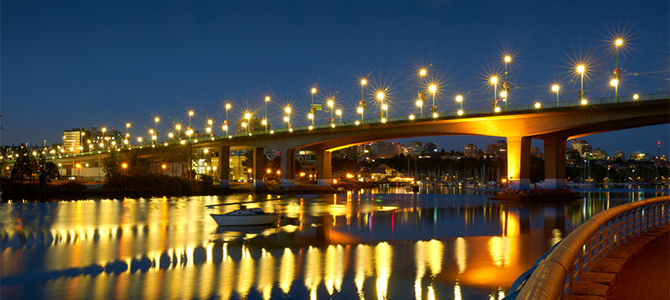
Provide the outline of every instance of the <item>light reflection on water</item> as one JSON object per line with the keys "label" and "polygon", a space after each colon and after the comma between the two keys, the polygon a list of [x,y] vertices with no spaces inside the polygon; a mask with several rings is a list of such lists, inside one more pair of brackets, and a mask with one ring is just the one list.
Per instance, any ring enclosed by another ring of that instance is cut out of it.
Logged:
{"label": "light reflection on water", "polygon": [[[144,298],[216,298],[265,299],[291,297],[299,299],[353,298],[366,299],[439,299],[500,298],[516,277],[531,266],[534,260],[589,217],[607,208],[627,202],[664,195],[663,191],[646,192],[589,192],[584,194],[584,200],[565,205],[504,203],[487,200],[485,195],[424,195],[360,194],[286,197],[279,202],[283,219],[278,227],[217,227],[204,205],[244,200],[248,197],[197,197],[80,201],[52,203],[5,203],[0,205],[1,279],[0,296],[4,298],[66,298],[81,299]],[[270,210],[275,209],[270,202],[261,202],[258,206]]]}

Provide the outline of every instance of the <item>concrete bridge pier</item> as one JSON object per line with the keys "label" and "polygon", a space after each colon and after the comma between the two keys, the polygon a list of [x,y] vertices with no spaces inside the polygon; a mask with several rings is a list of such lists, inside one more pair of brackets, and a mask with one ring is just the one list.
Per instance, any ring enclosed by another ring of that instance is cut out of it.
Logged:
{"label": "concrete bridge pier", "polygon": [[530,165],[531,137],[507,137],[507,149],[508,175],[510,184],[520,190],[525,190],[529,189],[530,181]]}
{"label": "concrete bridge pier", "polygon": [[263,188],[263,181],[264,167],[263,163],[264,149],[263,147],[258,147],[253,150],[253,188]]}
{"label": "concrete bridge pier", "polygon": [[281,165],[281,187],[295,187],[295,149],[291,149],[285,148],[287,149],[280,149]]}
{"label": "concrete bridge pier", "polygon": [[551,189],[560,188],[564,188],[565,184],[565,175],[566,149],[567,139],[563,138],[545,138],[544,141],[545,159],[544,157],[545,165],[545,188]]}
{"label": "concrete bridge pier", "polygon": [[318,186],[331,186],[331,164],[332,152],[325,150],[318,149],[320,150],[316,150],[317,158],[317,180]]}
{"label": "concrete bridge pier", "polygon": [[223,147],[219,147],[219,163],[218,167],[219,173],[219,179],[220,177],[219,186],[222,188],[229,188],[230,176],[230,166],[229,162],[230,146],[225,146]]}

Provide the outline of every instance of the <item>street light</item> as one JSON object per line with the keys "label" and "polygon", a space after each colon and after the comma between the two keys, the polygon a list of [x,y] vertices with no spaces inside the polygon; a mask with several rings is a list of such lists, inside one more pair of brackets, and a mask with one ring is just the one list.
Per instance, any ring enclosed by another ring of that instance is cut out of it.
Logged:
{"label": "street light", "polygon": [[505,67],[505,82],[503,86],[504,91],[505,89],[506,95],[504,100],[505,104],[505,109],[507,112],[507,104],[508,100],[509,88],[508,89],[509,84],[507,78],[508,71],[507,70],[507,66],[510,61],[511,63],[511,58],[510,56],[506,56],[504,57]]}
{"label": "street light", "polygon": [[556,91],[557,97],[556,107],[560,106],[559,105],[559,91],[560,87],[558,85],[554,85],[553,84],[552,89],[555,93]]}
{"label": "street light", "polygon": [[311,102],[309,118],[312,120],[312,125],[314,125],[314,120],[316,109],[314,106],[314,95],[317,91],[317,90],[314,86],[311,90]]}
{"label": "street light", "polygon": [[265,121],[264,119],[265,125],[265,130],[267,133],[267,124],[268,116],[267,107],[269,100],[270,102],[270,98],[271,97],[267,96],[265,98]]}
{"label": "street light", "polygon": [[364,119],[364,110],[366,106],[366,103],[364,99],[364,90],[366,83],[367,85],[367,81],[366,79],[362,79],[361,82],[361,100],[359,103],[359,107],[357,111],[361,114],[361,121],[365,120]]}
{"label": "street light", "polygon": [[463,113],[463,97],[461,95],[457,95],[456,100],[456,101],[460,103],[460,110],[458,111],[458,115],[462,115]]}
{"label": "street light", "polygon": [[422,106],[423,105],[423,101],[420,99],[419,98],[416,102],[416,106],[420,107],[420,116],[423,117]]}
{"label": "street light", "polygon": [[327,101],[327,104],[329,108],[330,112],[330,118],[329,123],[334,122],[333,115],[333,109],[334,103],[333,99],[331,99]]}
{"label": "street light", "polygon": [[128,131],[131,126],[130,122],[129,124],[128,122],[126,125],[126,135],[128,138],[129,134]]}
{"label": "street light", "polygon": [[290,121],[291,109],[288,105],[286,108],[285,106],[285,112],[287,115],[284,119],[285,122],[287,122],[287,129],[288,127],[290,131],[291,129],[291,125]]}
{"label": "street light", "polygon": [[[245,117],[247,120],[248,125],[247,129],[247,133],[249,133],[251,130],[251,121],[250,123],[251,114],[246,112]],[[245,123],[243,123],[243,126],[245,126]]]}
{"label": "street light", "polygon": [[578,71],[581,75],[581,88],[578,94],[578,97],[580,100],[584,98],[584,81],[583,79],[585,70],[585,66],[583,65],[578,65],[577,68],[577,73]]}
{"label": "street light", "polygon": [[[384,105],[383,101],[385,96],[383,92],[378,92],[377,94],[377,98],[380,102],[380,107]],[[380,112],[380,117],[381,119],[384,115],[384,113],[383,108]]]}
{"label": "street light", "polygon": [[495,77],[491,77],[490,81],[494,86],[494,97],[492,105],[493,107],[497,106],[497,77],[493,76]]}
{"label": "street light", "polygon": [[633,97],[634,100],[638,100],[639,96],[638,94],[634,94]]}
{"label": "street light", "polygon": [[143,145],[143,141],[142,137],[138,137],[137,139],[138,141],[141,145],[142,148]]}
{"label": "street light", "polygon": [[618,83],[619,83],[617,79],[612,79],[610,83],[610,85],[615,87],[615,102],[618,102]]}
{"label": "street light", "polygon": [[435,85],[431,85],[429,88],[429,90],[432,94],[432,102],[431,113],[432,113],[435,118],[436,116],[435,114],[437,113],[436,108],[435,101],[436,87]]}
{"label": "street light", "polygon": [[423,93],[423,77],[427,74],[427,70],[425,69],[421,69],[419,73],[420,77],[420,93]]}
{"label": "street light", "polygon": [[194,113],[193,111],[189,111],[188,116],[189,114],[189,127],[192,127],[191,121],[191,117],[195,114]]}
{"label": "street light", "polygon": [[339,121],[341,124],[342,120],[342,111],[338,109],[339,110],[335,110],[337,111],[335,112],[338,117],[339,115]]}

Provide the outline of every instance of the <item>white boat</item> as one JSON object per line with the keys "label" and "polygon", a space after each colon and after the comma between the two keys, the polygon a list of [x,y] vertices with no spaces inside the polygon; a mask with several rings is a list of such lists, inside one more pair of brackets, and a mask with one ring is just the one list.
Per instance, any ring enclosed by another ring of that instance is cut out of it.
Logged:
{"label": "white boat", "polygon": [[279,219],[279,213],[268,213],[259,208],[254,208],[248,209],[245,208],[237,210],[224,214],[210,214],[219,226],[237,226],[260,225],[266,225],[276,223]]}

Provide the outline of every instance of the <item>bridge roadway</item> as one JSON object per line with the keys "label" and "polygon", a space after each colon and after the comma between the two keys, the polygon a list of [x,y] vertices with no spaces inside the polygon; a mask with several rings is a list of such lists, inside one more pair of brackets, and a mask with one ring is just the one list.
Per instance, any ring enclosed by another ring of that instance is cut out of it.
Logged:
{"label": "bridge roadway", "polygon": [[480,109],[466,110],[462,116],[455,112],[441,112],[436,117],[426,114],[422,117],[399,116],[390,118],[384,122],[379,119],[367,120],[363,123],[348,121],[332,125],[320,124],[311,129],[307,126],[290,129],[285,128],[277,129],[272,132],[260,132],[216,137],[210,140],[201,140],[192,144],[193,148],[208,149],[219,154],[219,164],[218,169],[221,187],[228,187],[230,172],[228,161],[230,151],[252,148],[254,160],[254,187],[261,187],[264,171],[260,163],[264,147],[279,149],[281,156],[281,166],[282,186],[295,186],[295,150],[300,149],[314,150],[317,155],[317,176],[319,185],[328,186],[331,182],[331,153],[336,150],[363,143],[383,140],[429,136],[470,135],[505,137],[507,142],[508,175],[510,183],[521,189],[529,187],[531,138],[544,140],[545,160],[545,183],[547,188],[559,188],[564,187],[567,140],[598,133],[647,126],[670,123],[670,93],[642,95],[637,100],[630,96],[611,98],[590,99],[586,105],[577,100],[557,103],[543,103],[539,108],[534,105],[509,106],[507,111],[496,112],[491,109]]}

